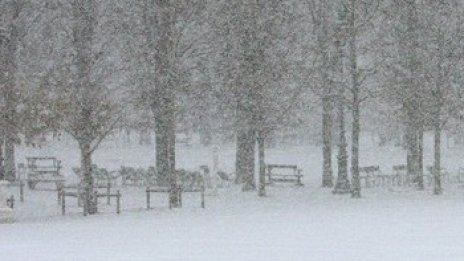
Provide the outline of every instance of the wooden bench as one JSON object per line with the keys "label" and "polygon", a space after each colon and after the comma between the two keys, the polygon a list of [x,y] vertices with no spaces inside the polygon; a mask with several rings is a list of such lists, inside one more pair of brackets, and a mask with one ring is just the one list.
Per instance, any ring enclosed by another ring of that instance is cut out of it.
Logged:
{"label": "wooden bench", "polygon": [[6,199],[6,204],[9,208],[14,209],[15,201],[15,199],[13,195],[12,195]]}
{"label": "wooden bench", "polygon": [[395,165],[392,167],[393,175],[393,179],[392,184],[394,185],[401,186],[409,183],[409,182],[407,178],[407,166],[403,164],[399,165]]}
{"label": "wooden bench", "polygon": [[[112,186],[111,182],[106,183],[108,184],[94,184],[93,189],[96,190],[101,189],[105,189],[105,193],[100,193],[99,191],[99,195],[106,195],[107,199],[107,205],[111,205],[111,194],[112,196],[111,190],[113,186]],[[64,186],[59,190],[58,191],[58,202],[61,202],[61,192],[65,190],[73,190],[74,193],[81,194],[81,196],[84,190],[84,189],[80,182],[76,185],[70,185]],[[83,198],[79,197],[80,198],[77,198],[78,202],[78,206],[82,206],[81,202]]]}
{"label": "wooden bench", "polygon": [[456,182],[459,184],[460,184],[464,183],[464,168],[460,167],[458,171],[458,174],[456,178]]}
{"label": "wooden bench", "polygon": [[176,144],[182,144],[188,147],[190,147],[192,143],[192,137],[191,135],[186,133],[181,132],[176,134]]}
{"label": "wooden bench", "polygon": [[64,176],[60,174],[61,168],[61,161],[56,159],[55,157],[27,157],[26,174],[27,175],[26,180],[29,188],[34,190],[38,183],[56,183],[56,191],[64,184],[65,180]]}
{"label": "wooden bench", "polygon": [[148,186],[152,185],[157,182],[156,181],[156,171],[155,167],[149,167],[148,169],[128,167],[124,166],[123,165],[119,171],[119,175],[121,176],[122,180],[122,184],[126,186],[130,185],[131,186]]}
{"label": "wooden bench", "polygon": [[10,182],[9,181],[8,187],[17,187],[19,188],[19,192],[20,202],[24,202],[24,191],[25,183],[21,180],[16,180],[18,181]]}
{"label": "wooden bench", "polygon": [[[290,183],[294,183],[298,186],[303,186],[303,183],[301,181],[303,175],[301,174],[302,170],[297,167],[297,165],[272,164],[267,164],[266,167],[267,172],[266,174],[268,179],[267,183],[272,184],[278,182]],[[281,172],[275,172],[275,170],[289,170],[292,172],[288,174],[285,174]]]}
{"label": "wooden bench", "polygon": [[[59,197],[61,200],[61,207],[62,215],[66,215],[66,197],[70,197],[75,198],[79,201],[79,199],[83,198],[84,194],[84,192],[79,190],[74,192],[69,192],[64,189],[60,191],[60,193]],[[93,197],[95,200],[95,205],[98,206],[98,199],[99,197],[116,198],[116,213],[120,215],[120,204],[121,194],[119,190],[116,193],[112,194],[102,194],[97,191],[94,191],[94,193]],[[78,205],[80,207],[79,202]],[[84,215],[86,214],[84,211]]]}
{"label": "wooden bench", "polygon": [[[212,186],[211,181],[212,183],[212,180],[216,179],[217,183],[216,185],[219,187],[231,186],[230,185],[233,179],[230,175],[225,172],[221,170],[217,170],[217,171],[211,175],[209,167],[206,165],[202,165],[201,164],[200,169],[203,173],[204,178],[206,183],[208,187]],[[208,178],[211,180],[206,180]]]}
{"label": "wooden bench", "polygon": [[[177,170],[179,178],[181,184],[176,187],[174,193],[177,193],[177,198],[178,196],[180,206],[182,206],[182,193],[200,193],[201,201],[201,208],[205,208],[205,182],[203,177],[200,173],[195,171],[191,172],[184,170]],[[148,186],[146,189],[146,195],[147,209],[151,209],[151,193],[171,193],[172,191],[171,187],[164,183],[164,186]],[[169,208],[172,208],[171,201],[169,201]]]}
{"label": "wooden bench", "polygon": [[[108,171],[107,169],[98,167],[96,164],[92,164],[91,169],[92,176],[94,179],[95,184],[101,185],[105,186],[110,183],[112,184],[116,182],[115,181],[119,176],[119,172],[117,171]],[[72,169],[75,174],[81,179],[82,177],[81,168],[77,167],[73,167]]]}
{"label": "wooden bench", "polygon": [[[434,167],[432,166],[427,166],[427,170],[429,174],[424,175],[424,178],[427,180],[423,180],[430,186],[433,184],[434,180]],[[442,183],[450,183],[452,178],[451,177],[447,170],[443,168],[441,168],[440,171],[440,179]]]}
{"label": "wooden bench", "polygon": [[[379,166],[368,166],[366,167],[360,167],[359,170],[359,177],[361,185],[362,185],[364,180],[364,186],[367,187],[372,187],[380,184],[379,180],[383,179],[385,178],[383,174],[381,174]],[[381,179],[380,175],[382,175]]]}

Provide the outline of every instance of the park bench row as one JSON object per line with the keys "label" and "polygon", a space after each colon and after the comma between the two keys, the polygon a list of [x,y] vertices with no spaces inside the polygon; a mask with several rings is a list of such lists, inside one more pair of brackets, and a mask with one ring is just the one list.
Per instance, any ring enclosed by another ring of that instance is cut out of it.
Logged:
{"label": "park bench row", "polygon": [[[77,200],[77,206],[80,207],[82,206],[80,202],[82,202],[84,195],[84,191],[79,189],[72,191],[67,190],[66,188],[62,188],[62,189],[58,191],[58,203],[61,204],[61,211],[62,215],[66,215],[66,207],[67,197],[74,198]],[[199,182],[200,186],[190,187],[177,186],[175,190],[176,195],[179,200],[179,205],[182,206],[182,197],[183,193],[199,193],[201,201],[201,208],[205,208],[205,188],[204,181],[202,178]],[[107,198],[107,204],[110,205],[110,199],[115,197],[116,201],[116,213],[120,215],[121,209],[121,199],[122,195],[118,189],[116,193],[112,193],[108,189],[106,193],[102,193],[98,191],[94,191],[93,196],[95,206],[98,206],[99,201],[97,200],[102,197]],[[151,209],[151,193],[163,193],[170,194],[172,188],[168,187],[146,187],[146,194],[147,210]],[[171,202],[169,199],[169,208],[172,208]],[[84,215],[87,213],[84,211]]]}
{"label": "park bench row", "polygon": [[[415,176],[409,175],[407,173],[406,165],[395,165],[392,169],[392,174],[385,174],[381,172],[379,166],[373,166],[363,167],[359,168],[360,177],[361,185],[365,187],[392,186],[411,186],[416,183],[417,183],[418,179],[422,176],[425,185],[432,185],[434,177],[433,171],[433,167],[427,167],[428,173],[420,176],[416,175]],[[464,182],[464,170],[462,167],[458,174],[454,176],[450,175],[451,174],[442,168],[440,172],[441,179],[443,183],[459,183]]]}
{"label": "park bench row", "polygon": [[[122,185],[148,186],[161,185],[167,184],[165,178],[158,175],[154,166],[147,169],[122,166],[119,170],[111,171],[93,164],[91,167],[92,175],[96,184],[115,184],[117,179],[120,179]],[[27,164],[19,164],[20,173],[24,174],[20,176],[26,176],[26,181],[30,189],[35,189],[38,183],[52,183],[56,184],[56,190],[65,185],[65,179],[61,172],[61,161],[53,157],[26,157]],[[296,183],[296,185],[302,185],[301,181],[302,177],[301,170],[296,165],[274,164],[267,164],[266,169],[267,183],[272,184],[278,182],[285,182]],[[190,172],[180,169],[177,174],[182,183],[189,182],[192,178]],[[216,173],[220,179],[224,181],[231,181],[231,179],[225,172],[219,171]],[[74,166],[73,171],[80,179],[82,174],[80,168]],[[208,166],[202,166],[201,168],[204,174],[209,173]]]}
{"label": "park bench row", "polygon": [[[122,166],[119,170],[115,171],[109,171],[103,168],[93,165],[92,168],[92,175],[94,179],[96,184],[105,184],[110,183],[114,184],[116,179],[120,178],[122,186],[165,186],[168,182],[165,177],[158,175],[154,167],[150,167],[147,169],[141,168],[137,168]],[[176,170],[178,178],[181,183],[188,183],[192,181],[192,175],[196,175],[199,173],[181,169]],[[80,177],[81,175],[80,168],[73,168],[74,173]],[[203,172],[207,170],[202,168]]]}

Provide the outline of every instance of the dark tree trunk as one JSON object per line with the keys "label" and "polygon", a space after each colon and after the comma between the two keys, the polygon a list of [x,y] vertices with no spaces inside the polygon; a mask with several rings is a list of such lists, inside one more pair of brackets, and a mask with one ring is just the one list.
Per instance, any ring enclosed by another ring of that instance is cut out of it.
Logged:
{"label": "dark tree trunk", "polygon": [[248,127],[239,131],[237,139],[237,150],[238,148],[237,154],[236,171],[239,181],[243,182],[242,190],[247,191],[254,190],[256,187],[254,178],[255,164],[255,146],[256,142],[255,133],[252,128]]}
{"label": "dark tree trunk", "polygon": [[5,146],[4,144],[5,149],[4,166],[5,171],[4,176],[5,174],[5,180],[12,182],[16,180],[15,156],[15,140],[13,136],[12,138],[12,133],[8,133],[6,136],[5,141]]}
{"label": "dark tree trunk", "polygon": [[441,177],[441,121],[440,117],[441,111],[440,107],[438,107],[437,110],[435,117],[434,128],[434,169],[433,173],[434,187],[434,195],[438,195],[442,194]]}
{"label": "dark tree trunk", "polygon": [[181,197],[179,189],[178,180],[176,169],[176,164],[175,143],[176,139],[175,124],[175,115],[173,111],[168,114],[170,115],[168,135],[169,139],[168,152],[169,150],[169,181],[171,189],[170,198],[170,203],[171,207],[178,208],[176,207],[181,207]]}
{"label": "dark tree trunk", "polygon": [[156,142],[155,146],[156,154],[156,163],[157,173],[162,177],[166,187],[169,183],[169,174],[170,170],[169,161],[169,138],[167,134],[166,123],[162,119],[158,117],[155,124],[155,136]]}
{"label": "dark tree trunk", "polygon": [[418,120],[420,116],[417,112],[408,112],[407,133],[407,167],[408,175],[416,185],[419,190],[424,190],[423,173],[423,128],[422,124]]}
{"label": "dark tree trunk", "polygon": [[236,149],[235,158],[236,156],[235,165],[235,174],[236,174],[235,178],[235,182],[236,184],[240,184],[244,182],[243,176],[242,165],[243,167],[242,159],[243,161],[242,152],[243,142],[241,141],[245,138],[243,132],[237,129],[236,134]]}
{"label": "dark tree trunk", "polygon": [[177,174],[175,168],[175,148],[176,126],[176,115],[175,110],[176,88],[177,78],[171,74],[176,70],[175,57],[171,57],[176,44],[174,41],[176,14],[175,2],[171,1],[157,0],[158,29],[157,34],[158,36],[156,56],[156,64],[155,69],[156,79],[154,100],[152,105],[156,123],[155,124],[156,128],[155,132],[157,144],[156,145],[156,162],[159,174],[166,178],[169,183],[170,191],[169,199],[171,207],[180,207],[180,196],[179,187],[177,183]]}
{"label": "dark tree trunk", "polygon": [[412,179],[420,190],[423,185],[421,171],[421,158],[420,153],[421,142],[422,117],[420,110],[421,98],[422,100],[418,79],[417,81],[418,69],[418,31],[418,23],[417,4],[415,0],[406,3],[407,13],[406,20],[404,21],[407,29],[405,35],[407,37],[402,48],[405,51],[404,56],[405,68],[408,75],[405,88],[405,94],[408,98],[405,103],[407,122],[408,139],[407,143],[408,149],[407,163],[408,175]]}
{"label": "dark tree trunk", "polygon": [[424,177],[423,154],[423,150],[424,128],[422,124],[421,123],[418,129],[418,142],[417,155],[418,153],[417,161],[418,159],[417,166],[417,174],[418,172],[417,181],[418,189],[420,190],[424,190]]}
{"label": "dark tree trunk", "polygon": [[210,123],[207,121],[211,118],[209,117],[201,117],[200,122],[201,120],[201,123],[199,131],[200,139],[200,143],[204,146],[209,146],[211,145],[213,140],[213,136]]}
{"label": "dark tree trunk", "polygon": [[416,116],[413,112],[409,111],[408,113],[407,128],[407,136],[406,134],[407,142],[407,168],[408,176],[415,182],[417,182],[418,170],[419,169],[418,162],[419,162],[418,157],[419,152],[418,151],[418,137],[417,124],[415,124]]}
{"label": "dark tree trunk", "polygon": [[0,131],[0,180],[4,180],[5,178],[4,173],[5,175],[4,162],[4,155],[3,151],[4,147],[4,136],[2,131]]}
{"label": "dark tree trunk", "polygon": [[322,117],[322,138],[323,142],[322,146],[323,162],[322,187],[330,188],[333,187],[333,181],[332,158],[332,116],[331,118],[332,110],[332,101],[329,96],[329,94],[325,94],[327,95],[322,99],[322,110],[323,108]]}
{"label": "dark tree trunk", "polygon": [[361,187],[359,173],[359,148],[360,126],[360,116],[359,107],[360,105],[356,94],[353,103],[353,109],[352,114],[353,112],[352,133],[352,143],[351,147],[352,151],[351,159],[352,183],[352,197],[357,198],[361,197]]}
{"label": "dark tree trunk", "polygon": [[151,145],[152,143],[151,135],[150,130],[149,128],[142,128],[139,133],[139,145]]}
{"label": "dark tree trunk", "polygon": [[[348,177],[348,161],[347,146],[345,124],[345,86],[342,84],[338,84],[337,89],[337,110],[338,132],[339,136],[338,143],[338,154],[337,158],[338,168],[338,172],[337,179],[333,193],[336,194],[345,194],[350,192],[350,183]],[[342,47],[342,43],[338,38],[334,44],[337,51],[337,60],[335,66],[339,74],[340,80],[343,76],[344,71],[343,66],[344,55]]]}
{"label": "dark tree trunk", "polygon": [[255,156],[256,136],[255,129],[258,123],[254,124],[256,120],[253,99],[253,92],[247,89],[249,95],[244,95],[242,94],[237,102],[236,112],[238,125],[237,124],[236,135],[237,148],[236,155],[236,168],[237,182],[242,183],[242,191],[250,191],[256,189],[255,179],[254,175],[255,169]]}
{"label": "dark tree trunk", "polygon": [[331,26],[326,8],[321,6],[321,9],[318,10],[318,16],[313,16],[313,22],[318,24],[316,37],[318,46],[322,56],[322,64],[318,71],[321,78],[322,98],[322,127],[321,131],[322,143],[322,188],[332,188],[334,185],[333,168],[332,164],[333,128],[332,112],[333,108],[333,98],[332,96],[333,88],[330,77],[330,71],[333,65],[329,53],[331,43],[329,35],[329,27]]}
{"label": "dark tree trunk", "polygon": [[96,203],[98,201],[94,197],[94,179],[92,173],[92,160],[91,158],[92,154],[90,150],[90,142],[83,142],[80,144],[81,156],[81,184],[84,190],[84,196],[83,194],[84,204],[84,215],[97,213],[98,207]]}
{"label": "dark tree trunk", "polygon": [[177,179],[177,174],[175,170],[175,123],[174,119],[169,119],[175,116],[173,112],[165,111],[161,116],[156,118],[155,126],[156,152],[156,165],[158,174],[163,178],[164,184],[170,187],[170,203],[171,207],[180,207]]}
{"label": "dark tree trunk", "polygon": [[14,17],[10,27],[10,35],[7,47],[6,60],[5,66],[7,74],[6,75],[3,97],[5,103],[4,120],[5,127],[4,130],[4,167],[5,171],[4,173],[5,179],[12,182],[16,180],[15,155],[15,147],[17,131],[17,116],[18,92],[16,84],[16,73],[17,67],[16,56],[18,45],[20,41],[19,36],[19,15],[22,9],[22,3],[19,2],[13,3],[14,9]]}
{"label": "dark tree trunk", "polygon": [[352,185],[352,198],[361,198],[361,190],[359,174],[359,148],[360,126],[360,83],[358,77],[359,72],[358,71],[357,37],[356,26],[356,0],[350,0],[350,14],[348,19],[349,23],[349,53],[351,82],[352,102],[352,122],[351,163]]}
{"label": "dark tree trunk", "polygon": [[259,188],[258,195],[262,197],[266,195],[265,186],[265,173],[266,169],[265,162],[265,137],[263,131],[259,131],[258,134],[257,140],[259,153]]}

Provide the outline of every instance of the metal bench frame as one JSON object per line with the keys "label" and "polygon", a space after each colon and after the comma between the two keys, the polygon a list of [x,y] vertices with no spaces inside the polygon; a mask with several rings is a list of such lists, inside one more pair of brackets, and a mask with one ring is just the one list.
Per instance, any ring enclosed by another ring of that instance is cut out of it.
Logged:
{"label": "metal bench frame", "polygon": [[[297,165],[274,164],[267,164],[266,167],[266,175],[268,179],[267,182],[269,184],[273,184],[277,182],[292,183],[296,183],[297,186],[303,186],[303,182],[302,184],[301,180],[303,176],[302,174],[302,170],[297,167]],[[288,169],[293,170],[293,174],[284,174],[274,173],[273,170],[276,169]]]}

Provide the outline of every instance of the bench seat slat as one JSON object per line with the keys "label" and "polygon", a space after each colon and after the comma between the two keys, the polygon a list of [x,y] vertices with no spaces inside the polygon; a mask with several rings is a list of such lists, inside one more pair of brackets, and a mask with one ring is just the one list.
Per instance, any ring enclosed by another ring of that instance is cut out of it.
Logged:
{"label": "bench seat slat", "polygon": [[270,168],[282,168],[297,169],[297,166],[296,165],[292,165],[278,164],[269,164],[265,167]]}

